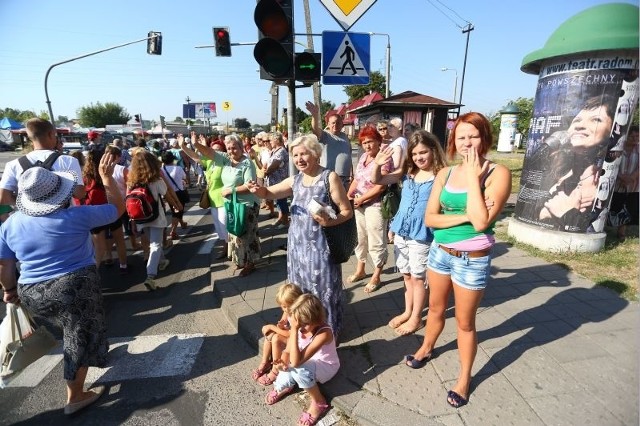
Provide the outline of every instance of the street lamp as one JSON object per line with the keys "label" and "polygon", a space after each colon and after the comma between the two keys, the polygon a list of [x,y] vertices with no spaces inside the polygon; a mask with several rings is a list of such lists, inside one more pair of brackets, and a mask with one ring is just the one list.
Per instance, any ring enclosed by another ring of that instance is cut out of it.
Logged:
{"label": "street lamp", "polygon": [[458,76],[457,69],[450,68],[446,67],[440,68],[442,69],[440,70],[444,72],[447,71],[454,71],[455,73],[455,78],[453,95],[453,99],[454,103],[456,102],[457,88]]}
{"label": "street lamp", "polygon": [[379,35],[387,37],[386,60],[386,83],[385,98],[390,98],[390,38],[389,34],[383,33],[369,32],[370,35]]}

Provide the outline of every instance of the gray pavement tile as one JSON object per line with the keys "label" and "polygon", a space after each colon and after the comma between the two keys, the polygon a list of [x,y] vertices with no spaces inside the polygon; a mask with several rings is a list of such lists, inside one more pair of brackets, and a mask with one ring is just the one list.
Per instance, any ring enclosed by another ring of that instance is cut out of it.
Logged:
{"label": "gray pavement tile", "polygon": [[507,317],[497,310],[492,306],[488,307],[480,307],[477,313],[476,320],[477,324],[482,324],[485,329],[503,324],[507,321]]}
{"label": "gray pavement tile", "polygon": [[632,323],[612,317],[601,319],[597,321],[591,321],[585,318],[576,316],[564,318],[562,319],[581,333],[581,334],[590,335],[590,334],[616,330],[626,330],[635,325]]}
{"label": "gray pavement tile", "polygon": [[589,336],[594,343],[613,356],[621,353],[637,353],[638,349],[638,332],[636,328],[631,328],[626,330],[614,330],[605,332],[588,334]]}
{"label": "gray pavement tile", "polygon": [[608,353],[597,345],[591,337],[587,336],[580,336],[568,335],[560,339],[547,342],[541,347],[558,362],[562,364],[573,361],[606,357]]}
{"label": "gray pavement tile", "polygon": [[408,407],[401,406],[387,401],[375,395],[365,395],[352,412],[358,419],[358,423],[364,426],[372,425],[381,426],[432,426],[443,425],[438,420],[426,418],[418,412],[413,411]]}
{"label": "gray pavement tile", "polygon": [[477,323],[478,341],[480,346],[484,348],[503,348],[515,343],[522,344],[527,344],[532,342],[532,339],[525,335],[527,334],[521,330],[514,324],[508,322],[489,328],[485,329],[481,323]]}
{"label": "gray pavement tile", "polygon": [[526,327],[522,328],[523,333],[530,339],[537,344],[541,344],[559,339],[570,334],[578,336],[581,334],[578,331],[563,320],[553,320],[551,321],[539,322]]}
{"label": "gray pavement tile", "polygon": [[539,396],[577,391],[581,388],[571,375],[564,370],[563,366],[550,356],[547,352],[540,348],[532,345],[515,345],[499,350],[492,349],[486,350],[490,356],[490,360],[500,369],[501,373],[518,391],[524,398],[539,397]]}
{"label": "gray pavement tile", "polygon": [[446,393],[445,389],[442,383],[431,366],[428,363],[423,369],[411,369],[403,363],[392,367],[379,374],[378,379],[381,389],[381,396],[388,400],[401,406],[407,407],[428,417],[436,417],[450,414],[451,410],[440,401],[441,396]]}
{"label": "gray pavement tile", "polygon": [[639,421],[638,410],[638,373],[637,354],[633,355],[622,354],[613,358],[609,357],[601,358],[600,360],[588,359],[565,364],[564,368],[574,377],[585,391],[593,395],[618,419],[625,425],[637,425]]}
{"label": "gray pavement tile", "polygon": [[375,374],[372,370],[373,365],[367,344],[363,342],[363,344],[346,347],[340,347],[339,352],[341,362],[340,375],[356,385],[362,386],[367,382],[375,379]]}
{"label": "gray pavement tile", "polygon": [[612,426],[621,426],[624,424],[611,413],[606,406],[602,404],[594,397],[581,391],[563,394],[544,396],[537,398],[531,398],[527,400],[529,404],[546,425],[588,425],[599,426],[603,425]]}
{"label": "gray pavement tile", "polygon": [[[472,382],[472,390],[467,405],[457,410],[466,425],[514,425],[519,426],[524,425],[543,426],[543,422],[531,408],[525,399],[519,392],[517,387],[501,374],[496,374],[482,377],[475,376]],[[446,393],[440,396],[440,401],[448,407],[446,400]],[[454,385],[453,381],[446,383],[447,389]],[[479,386],[474,384],[481,381]],[[449,407],[451,411],[456,409]]]}

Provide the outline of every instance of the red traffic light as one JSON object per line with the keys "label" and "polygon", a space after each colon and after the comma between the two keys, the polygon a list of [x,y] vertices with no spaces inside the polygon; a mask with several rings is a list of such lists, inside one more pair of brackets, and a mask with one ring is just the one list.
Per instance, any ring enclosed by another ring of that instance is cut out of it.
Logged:
{"label": "red traffic light", "polygon": [[229,31],[228,27],[213,27],[213,33],[216,55],[216,56],[231,57],[231,47]]}
{"label": "red traffic light", "polygon": [[[254,20],[263,37],[269,37],[279,41],[291,35],[293,31],[293,24],[291,14],[291,5],[287,4],[289,1],[261,0],[257,5],[254,14]],[[283,7],[289,6],[289,16],[287,16],[287,12]]]}
{"label": "red traffic light", "polygon": [[260,78],[275,81],[281,81],[293,78],[294,27],[293,16],[293,0],[259,0],[254,11],[254,20],[259,31],[259,39],[254,49],[254,57],[261,67],[260,72]]}

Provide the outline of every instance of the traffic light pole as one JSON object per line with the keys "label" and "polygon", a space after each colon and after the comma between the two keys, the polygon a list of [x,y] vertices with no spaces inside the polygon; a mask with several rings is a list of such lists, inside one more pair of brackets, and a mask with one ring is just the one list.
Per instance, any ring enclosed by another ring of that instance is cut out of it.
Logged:
{"label": "traffic light pole", "polygon": [[[296,89],[295,84],[295,80],[291,79],[288,82],[288,90],[289,94],[288,99],[287,120],[288,128],[287,143],[293,140],[295,132],[295,127],[296,125],[295,120],[296,98],[295,93]],[[296,169],[290,152],[289,157],[289,175],[293,177],[296,173]]]}
{"label": "traffic light pole", "polygon": [[155,37],[147,37],[137,40],[103,49],[72,58],[54,64],[50,66],[46,72],[45,76],[44,85],[46,100],[50,117],[50,121],[55,129],[55,121],[52,110],[51,103],[48,92],[48,77],[52,69],[56,66],[71,62],[91,56],[101,53],[119,48],[133,44],[143,42]]}

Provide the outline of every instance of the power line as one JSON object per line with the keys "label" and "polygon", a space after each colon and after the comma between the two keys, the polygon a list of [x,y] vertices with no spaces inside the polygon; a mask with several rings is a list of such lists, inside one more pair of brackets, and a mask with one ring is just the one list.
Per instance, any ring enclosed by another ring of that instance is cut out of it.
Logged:
{"label": "power line", "polygon": [[[432,0],[428,0],[426,1],[430,4],[444,16],[449,20],[457,27],[461,29],[464,27],[461,25],[439,6],[435,4]],[[438,0],[435,0],[439,3],[440,3],[445,7],[452,12],[462,20],[469,24],[469,22],[467,21],[450,8]]]}
{"label": "power line", "polygon": [[441,1],[439,0],[435,0],[453,13],[459,18],[463,21],[468,24],[471,24],[471,22],[460,16],[456,11],[449,7]]}

